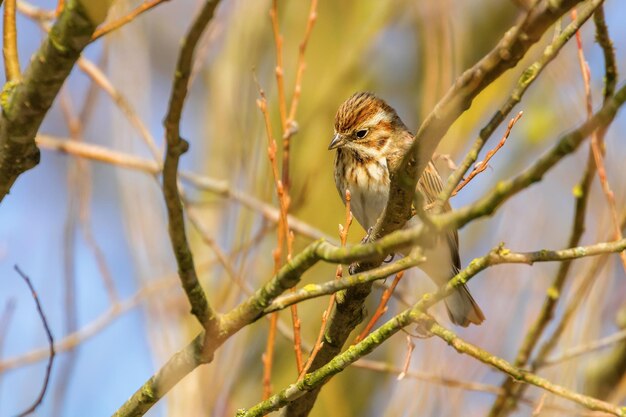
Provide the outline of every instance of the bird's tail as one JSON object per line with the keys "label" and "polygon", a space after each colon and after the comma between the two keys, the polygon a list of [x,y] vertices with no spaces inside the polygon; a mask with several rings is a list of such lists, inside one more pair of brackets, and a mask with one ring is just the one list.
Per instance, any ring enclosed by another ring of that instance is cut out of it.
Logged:
{"label": "bird's tail", "polygon": [[471,295],[465,284],[456,288],[456,290],[445,299],[445,302],[450,320],[455,324],[463,327],[467,327],[471,323],[478,325],[482,323],[485,318],[483,313]]}

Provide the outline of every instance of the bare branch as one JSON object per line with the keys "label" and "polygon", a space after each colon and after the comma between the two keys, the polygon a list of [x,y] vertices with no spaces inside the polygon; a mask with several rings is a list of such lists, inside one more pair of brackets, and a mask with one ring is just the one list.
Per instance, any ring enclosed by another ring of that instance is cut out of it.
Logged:
{"label": "bare branch", "polygon": [[33,413],[42,402],[46,393],[50,377],[55,354],[54,341],[51,331],[41,305],[37,294],[28,276],[23,273],[16,264],[14,267],[15,270],[25,282],[29,288],[32,296],[36,304],[37,310],[43,324],[49,344],[49,357],[43,384],[42,388],[36,400],[29,408],[18,414],[18,417],[22,417]]}
{"label": "bare branch", "polygon": [[92,42],[109,33],[129,23],[142,14],[169,0],[147,0],[127,14],[116,20],[105,24],[98,28],[94,33],[91,40]]}
{"label": "bare branch", "polygon": [[490,160],[504,145],[509,136],[512,129],[516,122],[520,119],[524,112],[520,111],[513,119],[511,119],[504,134],[499,142],[494,149],[490,150],[485,157],[485,159],[477,163],[472,171],[455,189],[451,195],[454,196],[463,188],[477,175],[485,170],[488,166]]}
{"label": "bare branch", "polygon": [[34,139],[38,129],[62,85],[99,22],[92,21],[80,0],[71,0],[56,21],[51,32],[31,61],[20,82],[6,85],[2,102],[2,117],[0,121],[0,191],[0,201],[4,198],[19,175],[37,165],[39,161],[39,152]]}
{"label": "bare branch", "polygon": [[492,117],[486,126],[481,130],[470,151],[448,180],[444,190],[438,198],[440,207],[448,200],[454,190],[461,181],[465,173],[477,159],[486,142],[500,124],[504,121],[506,117],[521,100],[528,89],[550,62],[556,57],[563,47],[583,24],[589,19],[594,11],[602,4],[604,0],[593,0],[583,7],[577,19],[569,24],[544,50],[540,58],[524,70],[519,78],[515,87],[505,102]]}
{"label": "bare branch", "polygon": [[167,146],[163,169],[163,192],[168,214],[169,232],[173,251],[177,261],[180,279],[191,305],[192,312],[210,335],[217,326],[218,318],[209,303],[205,293],[198,280],[191,250],[186,237],[183,209],[178,190],[178,167],[180,156],[187,151],[189,144],[180,137],[180,122],[183,108],[189,87],[188,82],[192,66],[195,47],[206,27],[212,19],[219,0],[207,0],[197,16],[184,39],[179,55],[174,76],[174,80],[167,113],[164,123],[166,132]]}

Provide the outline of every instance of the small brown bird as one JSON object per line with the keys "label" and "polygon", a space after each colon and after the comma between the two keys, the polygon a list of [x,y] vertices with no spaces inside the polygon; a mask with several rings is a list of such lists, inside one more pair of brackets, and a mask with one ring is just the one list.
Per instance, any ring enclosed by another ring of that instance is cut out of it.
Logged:
{"label": "small brown bird", "polygon": [[[393,108],[381,99],[368,92],[355,93],[340,106],[335,117],[335,133],[328,149],[337,149],[335,161],[334,177],[337,188],[345,204],[345,190],[349,190],[351,194],[351,209],[355,217],[364,229],[368,230],[373,227],[387,204],[390,185],[389,167],[399,162],[412,143],[414,138]],[[439,286],[443,285],[458,273],[460,266],[458,234],[456,230],[439,239],[436,244],[425,252],[426,261],[418,266]],[[484,319],[484,315],[464,284],[444,300],[452,323],[465,327],[471,323],[479,325]],[[426,207],[434,201],[443,188],[442,179],[431,160],[417,184],[417,191],[423,196]],[[419,222],[418,217],[412,217],[405,227],[411,227]],[[447,203],[443,210],[449,211],[451,206]]]}

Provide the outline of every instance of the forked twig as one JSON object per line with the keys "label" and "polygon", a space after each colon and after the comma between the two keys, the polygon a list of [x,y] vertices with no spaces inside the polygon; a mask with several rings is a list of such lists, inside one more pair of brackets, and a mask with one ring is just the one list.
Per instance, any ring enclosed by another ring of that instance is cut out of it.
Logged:
{"label": "forked twig", "polygon": [[510,134],[513,127],[522,116],[524,111],[520,111],[515,117],[511,119],[504,134],[499,142],[496,147],[489,151],[485,157],[485,159],[476,163],[473,170],[471,172],[454,190],[451,195],[454,196],[462,189],[477,175],[485,170],[488,166],[490,160],[504,145]]}

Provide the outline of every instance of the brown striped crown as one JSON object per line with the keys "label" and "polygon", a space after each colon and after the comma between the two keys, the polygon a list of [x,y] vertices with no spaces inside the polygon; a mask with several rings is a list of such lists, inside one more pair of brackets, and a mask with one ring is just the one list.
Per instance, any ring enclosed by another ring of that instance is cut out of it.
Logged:
{"label": "brown striped crown", "polygon": [[363,126],[374,119],[379,128],[390,130],[399,127],[406,129],[404,125],[393,108],[384,101],[373,94],[369,92],[357,92],[340,105],[335,117],[335,132],[342,134],[349,135],[353,134],[355,130],[361,127],[375,127],[373,126]]}

